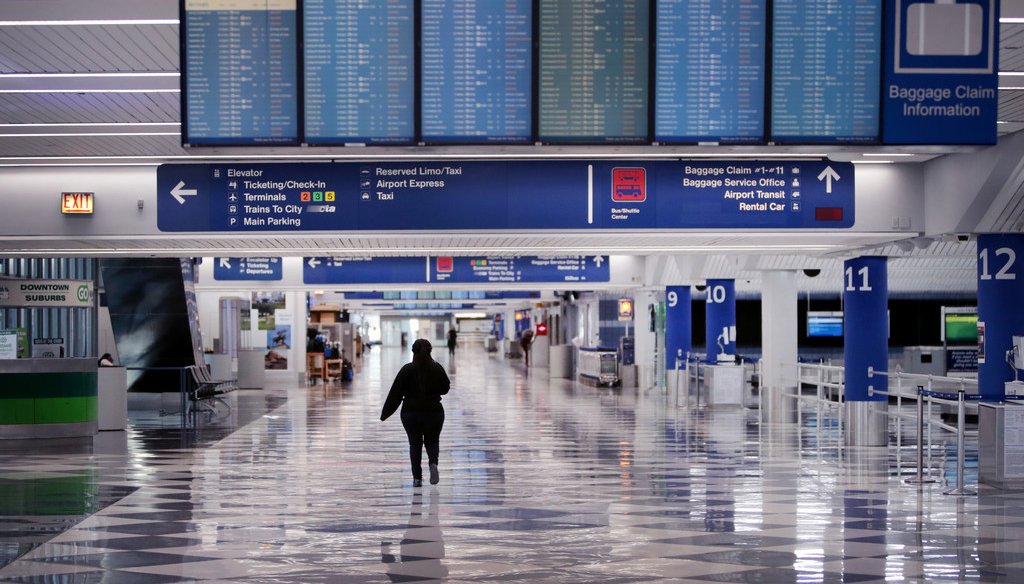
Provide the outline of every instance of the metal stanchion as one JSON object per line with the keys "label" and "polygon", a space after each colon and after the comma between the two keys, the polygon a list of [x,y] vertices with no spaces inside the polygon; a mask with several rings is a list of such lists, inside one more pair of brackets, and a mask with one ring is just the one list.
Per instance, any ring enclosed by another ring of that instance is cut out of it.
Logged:
{"label": "metal stanchion", "polygon": [[917,416],[918,420],[917,435],[918,446],[917,447],[917,467],[916,476],[905,480],[910,484],[923,484],[936,482],[935,479],[927,478],[923,477],[924,461],[924,395],[924,387],[919,385],[917,396]]}
{"label": "metal stanchion", "polygon": [[[682,356],[682,349],[677,349],[677,355],[675,359],[675,369],[676,373],[675,380],[675,393],[676,405],[678,408],[679,402],[680,371],[680,363]],[[688,406],[688,399],[687,404]]]}
{"label": "metal stanchion", "polygon": [[948,495],[964,496],[969,495],[977,495],[976,491],[964,488],[965,454],[965,392],[962,386],[958,391],[957,430],[957,484],[956,488],[943,492]]}

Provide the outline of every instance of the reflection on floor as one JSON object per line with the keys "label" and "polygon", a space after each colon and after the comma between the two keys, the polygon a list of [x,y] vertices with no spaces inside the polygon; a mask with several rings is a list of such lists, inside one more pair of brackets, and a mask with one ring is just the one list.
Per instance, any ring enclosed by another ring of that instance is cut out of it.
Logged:
{"label": "reflection on floor", "polygon": [[[0,561],[0,580],[20,582],[102,583],[225,582],[289,583],[446,581],[593,582],[712,582],[1024,581],[1024,496],[983,489],[981,496],[945,497],[943,482],[917,488],[901,481],[892,449],[841,449],[833,421],[808,414],[800,426],[759,427],[755,410],[679,408],[672,393],[587,388],[481,351],[458,353],[442,443],[441,484],[413,489],[400,420],[377,421],[383,398],[404,354],[376,348],[352,384],[308,387],[279,378],[264,392],[241,392],[234,420],[210,421],[198,439],[183,438],[174,427],[136,429],[120,440],[103,435],[93,444],[6,444],[0,447]],[[955,452],[936,439],[935,474],[943,479]]]}

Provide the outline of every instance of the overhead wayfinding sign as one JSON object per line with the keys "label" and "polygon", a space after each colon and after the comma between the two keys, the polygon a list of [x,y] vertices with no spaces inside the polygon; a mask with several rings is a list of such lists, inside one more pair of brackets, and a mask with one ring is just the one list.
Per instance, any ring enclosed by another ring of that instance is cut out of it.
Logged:
{"label": "overhead wayfinding sign", "polygon": [[460,257],[441,256],[432,258],[431,273],[433,282],[444,283],[505,283],[528,282],[532,283],[547,282],[561,283],[582,282],[608,282],[610,278],[608,256],[574,256],[552,257],[521,256],[479,257]]}
{"label": "overhead wayfinding sign", "polygon": [[883,142],[889,144],[994,144],[997,138],[999,1],[995,0],[940,0],[931,3],[913,0],[886,0],[885,84],[883,90],[884,115]]}
{"label": "overhead wayfinding sign", "polygon": [[608,256],[564,256],[550,257],[524,256],[470,257],[433,256],[429,257],[398,257],[342,258],[322,257],[304,258],[303,279],[305,284],[450,283],[536,283],[609,282],[610,274]]}
{"label": "overhead wayfinding sign", "polygon": [[166,232],[358,231],[477,229],[675,229],[730,228],[757,229],[850,228],[854,223],[854,171],[852,163],[820,161],[513,161],[479,162],[260,164],[252,165],[161,165],[158,169],[158,228]]}
{"label": "overhead wayfinding sign", "polygon": [[237,257],[235,258],[214,258],[214,279],[221,281],[250,280],[263,281],[277,281],[282,280],[282,271],[281,258],[259,257]]}

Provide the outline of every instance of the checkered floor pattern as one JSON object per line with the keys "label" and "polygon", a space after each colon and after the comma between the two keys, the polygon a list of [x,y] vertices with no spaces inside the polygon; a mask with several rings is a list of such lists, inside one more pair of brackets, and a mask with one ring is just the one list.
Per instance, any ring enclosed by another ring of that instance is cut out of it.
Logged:
{"label": "checkered floor pattern", "polygon": [[[987,490],[970,497],[946,497],[944,481],[918,488],[900,478],[892,449],[848,449],[809,412],[800,425],[759,426],[756,410],[680,407],[670,392],[585,387],[483,352],[461,351],[447,367],[454,372],[443,435],[440,485],[413,488],[400,420],[377,421],[383,398],[404,356],[396,350],[374,350],[351,385],[310,386],[277,378],[266,391],[282,404],[215,442],[175,447],[171,441],[144,441],[134,429],[120,450],[25,447],[23,452],[0,451],[0,548],[7,552],[0,582],[137,584],[192,582],[308,583],[433,582],[613,583],[622,582],[1024,582],[1024,495]],[[947,478],[950,456],[936,456],[932,473]]]}

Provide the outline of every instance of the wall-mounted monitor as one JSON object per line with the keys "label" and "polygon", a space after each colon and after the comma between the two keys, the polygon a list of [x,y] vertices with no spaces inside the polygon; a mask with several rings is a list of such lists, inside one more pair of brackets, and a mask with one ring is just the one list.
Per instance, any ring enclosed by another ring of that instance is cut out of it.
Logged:
{"label": "wall-mounted monitor", "polygon": [[942,307],[942,340],[949,345],[963,344],[968,345],[976,345],[978,341],[978,316],[976,307]]}
{"label": "wall-mounted monitor", "polygon": [[808,311],[807,316],[807,337],[812,338],[816,338],[843,337],[843,312],[822,312]]}

